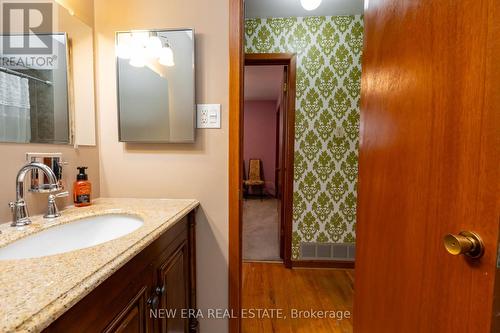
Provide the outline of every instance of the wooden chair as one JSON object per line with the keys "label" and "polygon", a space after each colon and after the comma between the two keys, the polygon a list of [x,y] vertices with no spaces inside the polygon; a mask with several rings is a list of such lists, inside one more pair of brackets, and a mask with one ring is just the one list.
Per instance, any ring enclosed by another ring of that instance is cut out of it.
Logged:
{"label": "wooden chair", "polygon": [[249,167],[248,176],[246,180],[244,181],[244,185],[247,189],[246,193],[248,194],[249,190],[253,188],[259,188],[260,192],[261,199],[264,195],[264,188],[265,183],[262,176],[262,165],[260,159],[249,159]]}

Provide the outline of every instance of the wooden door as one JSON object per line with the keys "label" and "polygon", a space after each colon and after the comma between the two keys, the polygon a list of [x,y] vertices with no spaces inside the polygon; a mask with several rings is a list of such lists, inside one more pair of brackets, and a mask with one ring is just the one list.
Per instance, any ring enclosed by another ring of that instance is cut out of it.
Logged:
{"label": "wooden door", "polygon": [[173,333],[188,332],[189,328],[189,324],[188,313],[182,312],[189,308],[189,273],[188,250],[188,243],[184,242],[160,267],[158,272],[160,284],[158,288],[158,293],[160,296],[160,308],[165,309],[171,312],[161,320],[160,326],[160,332],[165,333]]}
{"label": "wooden door", "polygon": [[[355,281],[354,329],[356,333],[398,332],[490,332],[499,220],[499,173],[500,57],[499,0],[415,0],[411,1],[371,0],[365,13],[365,39],[363,59],[357,236],[357,251]],[[443,237],[449,233],[457,233],[463,230],[475,231],[484,239],[485,255],[478,260],[448,254],[443,247]]]}

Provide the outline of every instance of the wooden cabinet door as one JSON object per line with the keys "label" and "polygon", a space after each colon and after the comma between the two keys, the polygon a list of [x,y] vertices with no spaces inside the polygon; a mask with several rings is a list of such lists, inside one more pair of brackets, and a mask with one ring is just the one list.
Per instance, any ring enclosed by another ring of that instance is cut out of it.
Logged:
{"label": "wooden cabinet door", "polygon": [[147,317],[147,292],[150,286],[143,286],[136,295],[110,324],[104,331],[106,333],[148,333],[148,324],[149,320]]}
{"label": "wooden cabinet door", "polygon": [[[361,95],[361,137],[360,142],[354,314],[354,331],[358,333],[443,332],[490,333],[499,228],[499,155],[500,55],[500,0],[431,1],[427,0],[400,1],[377,0],[366,3]],[[485,250],[483,257],[474,259],[464,255],[451,255],[445,250],[443,239],[446,234],[456,234],[462,231],[474,231],[483,238]]]}
{"label": "wooden cabinet door", "polygon": [[158,271],[158,276],[159,286],[157,287],[161,294],[160,309],[166,309],[167,315],[160,322],[160,332],[165,333],[181,333],[188,332],[189,326],[189,322],[186,311],[189,306],[189,273],[188,244],[185,240],[177,249],[160,267]]}

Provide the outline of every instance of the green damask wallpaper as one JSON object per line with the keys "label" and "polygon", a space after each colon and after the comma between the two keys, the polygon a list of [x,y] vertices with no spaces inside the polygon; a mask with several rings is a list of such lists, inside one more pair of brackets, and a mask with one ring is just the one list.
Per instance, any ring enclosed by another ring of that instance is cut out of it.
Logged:
{"label": "green damask wallpaper", "polygon": [[363,17],[359,15],[351,16],[301,17],[257,19],[247,19],[245,25],[246,53],[268,53],[289,52],[297,54],[297,88],[296,107],[293,222],[293,259],[300,259],[300,242],[337,243],[355,243],[356,201],[356,189],[358,161],[359,106],[361,70],[361,57],[363,41]]}

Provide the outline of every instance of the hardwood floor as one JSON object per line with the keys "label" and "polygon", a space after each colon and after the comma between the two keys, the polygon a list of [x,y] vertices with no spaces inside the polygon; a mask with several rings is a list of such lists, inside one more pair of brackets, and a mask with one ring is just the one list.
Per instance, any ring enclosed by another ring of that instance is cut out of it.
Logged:
{"label": "hardwood floor", "polygon": [[[243,314],[242,325],[242,333],[291,333],[352,332],[352,306],[354,270],[324,269],[287,269],[280,263],[253,263],[243,263],[242,308],[248,312]],[[311,310],[316,311],[324,311],[324,315],[328,316],[344,317],[343,319],[327,318],[322,319],[304,318],[305,314],[311,314]],[[308,312],[299,313],[301,318],[292,318],[300,310]],[[280,313],[276,310],[267,312],[263,309],[281,309]],[[249,318],[253,315],[257,316],[260,310],[260,318]],[[345,310],[350,314],[348,319]]]}

